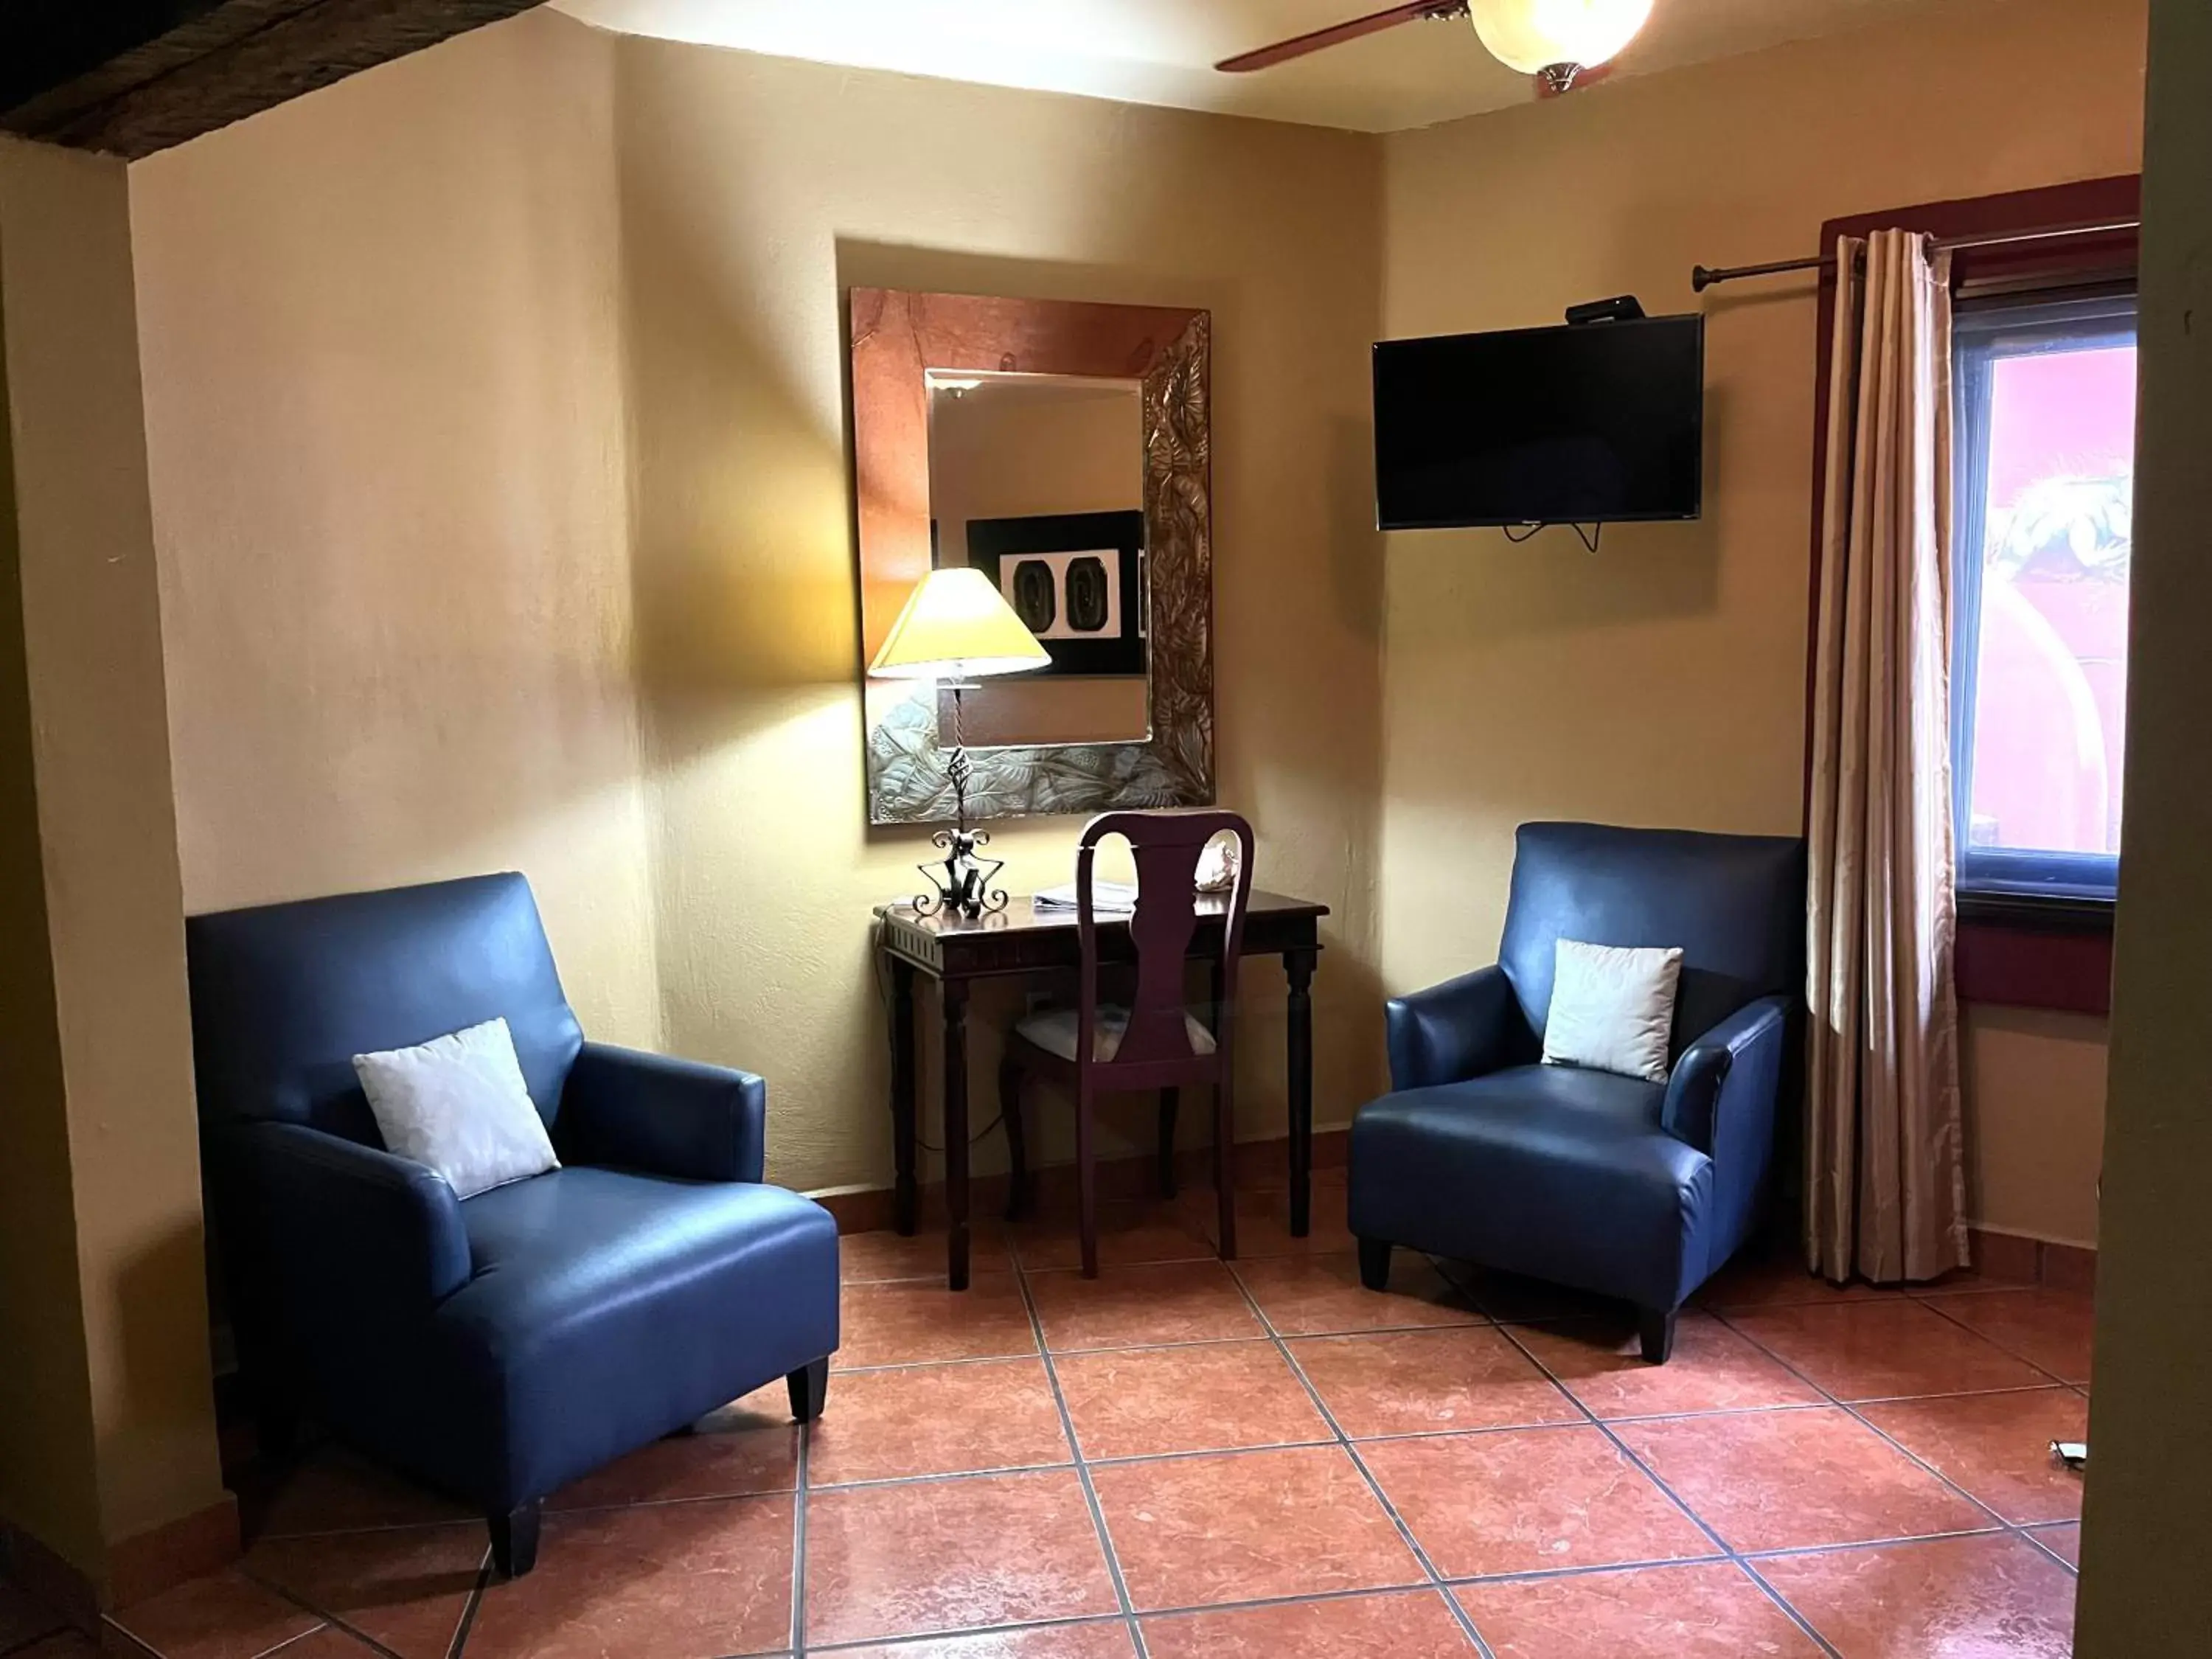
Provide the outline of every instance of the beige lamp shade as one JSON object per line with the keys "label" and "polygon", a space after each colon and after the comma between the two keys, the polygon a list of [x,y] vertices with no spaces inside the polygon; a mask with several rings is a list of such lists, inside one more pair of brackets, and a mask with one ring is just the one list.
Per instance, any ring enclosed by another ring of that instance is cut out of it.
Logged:
{"label": "beige lamp shade", "polygon": [[1647,21],[1654,0],[1471,0],[1471,19],[1485,48],[1509,67],[1532,76],[1555,65],[1567,64],[1589,69],[1607,62],[1628,45]]}
{"label": "beige lamp shade", "polygon": [[982,571],[969,568],[946,568],[932,570],[911,593],[869,669],[878,677],[923,679],[960,680],[1034,670],[1049,664],[1049,654]]}

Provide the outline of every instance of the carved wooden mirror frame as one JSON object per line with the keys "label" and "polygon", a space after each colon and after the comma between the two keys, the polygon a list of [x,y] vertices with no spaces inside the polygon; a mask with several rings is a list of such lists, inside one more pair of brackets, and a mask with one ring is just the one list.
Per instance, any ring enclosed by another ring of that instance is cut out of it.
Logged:
{"label": "carved wooden mirror frame", "polygon": [[954,807],[938,737],[936,689],[929,684],[874,678],[866,672],[911,590],[931,568],[928,372],[1012,372],[1140,380],[1144,446],[1151,738],[1142,743],[970,749],[969,815],[987,818],[1206,805],[1214,801],[1211,583],[1210,314],[1204,311],[854,289],[850,294],[850,348],[870,823],[880,825],[950,821]]}

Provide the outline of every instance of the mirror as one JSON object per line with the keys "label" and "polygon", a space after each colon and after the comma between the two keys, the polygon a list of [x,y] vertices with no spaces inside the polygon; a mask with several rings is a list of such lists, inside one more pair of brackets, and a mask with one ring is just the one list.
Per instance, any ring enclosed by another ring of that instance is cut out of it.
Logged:
{"label": "mirror", "polygon": [[954,800],[944,763],[955,739],[953,697],[933,684],[866,676],[908,596],[934,566],[982,568],[1050,654],[1050,666],[963,692],[957,733],[973,767],[966,793],[973,818],[1210,804],[1213,800],[1211,610],[1210,318],[1205,311],[852,289],[850,354],[870,822],[882,825],[950,821]]}
{"label": "mirror", "polygon": [[[928,473],[934,564],[981,568],[1051,655],[1048,666],[1031,672],[985,681],[963,695],[957,740],[972,748],[1148,742],[1151,728],[1143,558],[1145,459],[1140,381],[1067,375],[929,370]],[[939,693],[939,743],[956,742],[951,696]]]}

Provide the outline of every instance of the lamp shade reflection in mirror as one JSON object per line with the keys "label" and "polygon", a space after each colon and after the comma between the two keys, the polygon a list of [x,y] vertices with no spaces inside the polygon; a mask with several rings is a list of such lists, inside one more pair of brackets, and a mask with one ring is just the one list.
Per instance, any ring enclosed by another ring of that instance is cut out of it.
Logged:
{"label": "lamp shade reflection in mirror", "polygon": [[988,577],[1051,656],[1049,665],[1020,680],[979,688],[964,700],[965,738],[972,747],[1147,742],[1151,734],[1143,597],[1145,454],[1140,382],[1062,374],[937,372],[928,374],[930,508],[936,566],[975,568]]}

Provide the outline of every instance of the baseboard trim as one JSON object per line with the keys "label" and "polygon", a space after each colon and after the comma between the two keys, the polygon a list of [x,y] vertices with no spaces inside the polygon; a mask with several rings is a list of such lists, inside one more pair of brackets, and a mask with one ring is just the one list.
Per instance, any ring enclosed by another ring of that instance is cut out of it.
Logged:
{"label": "baseboard trim", "polygon": [[110,1548],[108,1607],[126,1607],[218,1570],[238,1559],[243,1551],[237,1498],[226,1490],[219,1500],[192,1514],[117,1542]]}
{"label": "baseboard trim", "polygon": [[99,1636],[101,1613],[138,1602],[230,1565],[243,1553],[235,1496],[225,1491],[221,1500],[185,1516],[109,1545],[104,1577],[87,1571],[19,1526],[0,1522],[0,1547],[4,1547],[4,1573],[37,1601],[88,1635]]}
{"label": "baseboard trim", "polygon": [[1968,1230],[1971,1260],[1975,1271],[1985,1277],[2083,1293],[2094,1292],[2097,1253],[2094,1248],[2058,1243],[1972,1225]]}
{"label": "baseboard trim", "polygon": [[[889,1230],[896,1224],[895,1194],[890,1188],[840,1188],[809,1194],[836,1218],[841,1234]],[[1235,1179],[1239,1186],[1278,1185],[1287,1177],[1288,1139],[1283,1138],[1237,1143]],[[1135,1155],[1098,1163],[1097,1178],[1101,1196],[1110,1200],[1143,1198],[1152,1193],[1157,1175],[1154,1158]],[[1317,1171],[1343,1169],[1348,1158],[1348,1129],[1337,1127],[1314,1131],[1311,1167]],[[996,1217],[1006,1206],[1007,1176],[1000,1174],[976,1177],[970,1183],[970,1218]],[[1073,1200],[1076,1172],[1073,1164],[1057,1164],[1035,1170],[1041,1204]],[[1188,1184],[1211,1181],[1211,1152],[1203,1148],[1180,1151],[1176,1161],[1178,1182]],[[924,1224],[940,1220],[945,1212],[942,1181],[925,1183],[920,1197]]]}

